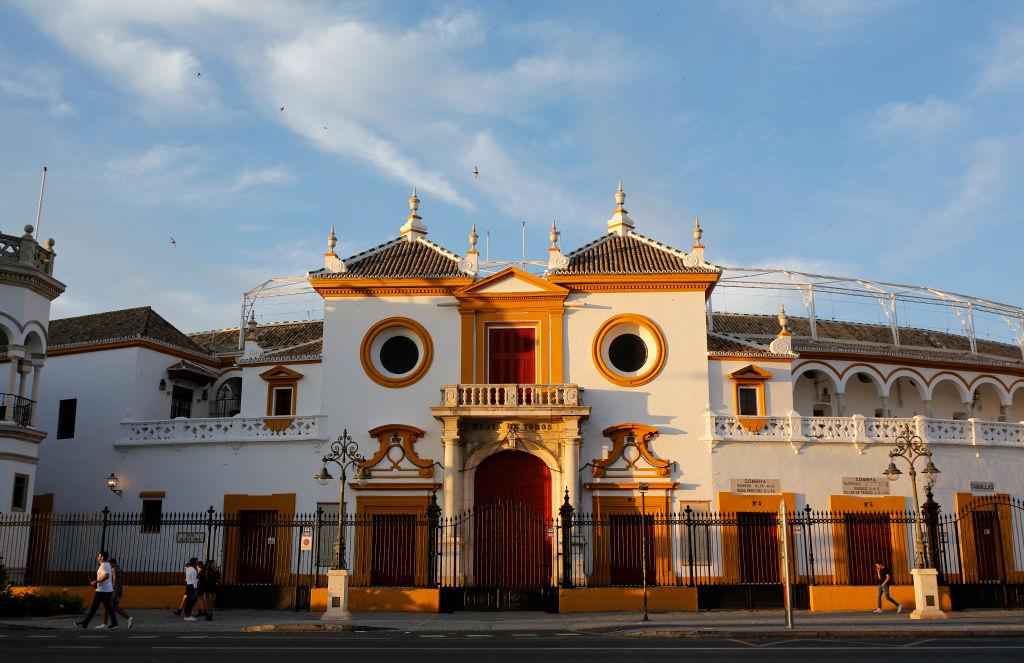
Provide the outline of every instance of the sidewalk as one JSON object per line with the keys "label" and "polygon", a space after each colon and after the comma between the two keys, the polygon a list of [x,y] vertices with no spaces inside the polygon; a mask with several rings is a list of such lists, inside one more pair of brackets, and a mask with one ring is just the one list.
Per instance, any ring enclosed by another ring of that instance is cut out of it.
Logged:
{"label": "sidewalk", "polygon": [[[649,622],[642,622],[640,613],[594,613],[550,614],[527,612],[459,612],[454,614],[354,612],[350,622],[321,622],[319,613],[254,610],[218,610],[213,621],[184,622],[167,610],[134,610],[134,633],[303,632],[326,630],[346,631],[447,632],[549,632],[640,637],[705,637],[728,638],[782,637],[791,638],[984,637],[1024,637],[1024,610],[981,610],[948,612],[946,620],[910,620],[908,613],[821,613],[795,612],[793,630],[786,629],[783,611],[721,611],[694,613],[651,613]],[[0,619],[0,630],[25,629],[73,630],[76,617]],[[125,620],[121,620],[121,631],[127,631]]]}

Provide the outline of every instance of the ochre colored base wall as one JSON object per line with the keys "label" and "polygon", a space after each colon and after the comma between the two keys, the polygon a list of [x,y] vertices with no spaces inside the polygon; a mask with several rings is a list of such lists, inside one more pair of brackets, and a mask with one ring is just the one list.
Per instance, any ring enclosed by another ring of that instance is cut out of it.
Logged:
{"label": "ochre colored base wall", "polygon": [[[348,610],[353,611],[432,612],[439,612],[440,592],[436,589],[406,588],[350,588]],[[310,612],[324,612],[327,608],[327,587],[311,589]]]}
{"label": "ochre colored base wall", "polygon": [[[643,592],[641,588],[603,588],[559,589],[559,613],[626,611],[640,611],[643,607]],[[696,588],[656,587],[648,589],[648,609],[652,611],[685,611],[694,612],[698,610]]]}
{"label": "ochre colored base wall", "polygon": [[[877,586],[809,586],[811,612],[843,612],[860,611],[867,612],[877,608]],[[894,585],[889,589],[892,599],[902,604],[905,612],[915,609],[914,590],[913,585]],[[942,586],[939,590],[940,609],[946,611],[952,610],[949,588]],[[882,609],[886,611],[896,608],[882,597]]]}
{"label": "ochre colored base wall", "polygon": [[[183,585],[173,585],[169,586],[124,586],[121,604],[125,609],[151,609],[176,608],[180,605],[183,593]],[[49,587],[12,587],[12,593],[21,594],[30,591],[40,595],[55,593],[65,593],[69,595],[81,597],[87,607],[91,604],[95,591],[91,586],[61,587],[53,586]]]}

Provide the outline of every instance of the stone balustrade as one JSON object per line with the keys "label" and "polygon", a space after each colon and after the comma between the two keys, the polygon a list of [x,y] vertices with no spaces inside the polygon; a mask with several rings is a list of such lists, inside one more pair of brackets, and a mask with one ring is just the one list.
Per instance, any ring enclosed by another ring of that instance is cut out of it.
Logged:
{"label": "stone balustrade", "polygon": [[0,232],[0,263],[14,264],[32,268],[47,275],[52,275],[55,255],[53,251],[38,244],[31,235],[31,226],[26,226],[26,233],[22,236],[11,235]]}
{"label": "stone balustrade", "polygon": [[128,421],[121,423],[121,440],[113,446],[119,449],[179,444],[240,444],[258,442],[308,441],[322,442],[327,440],[321,431],[326,415],[307,415],[287,417],[179,418],[166,420]]}
{"label": "stone balustrade", "polygon": [[442,389],[441,407],[466,407],[479,406],[483,407],[532,408],[540,406],[581,406],[580,397],[581,389],[573,384],[445,384]]}
{"label": "stone balustrade", "polygon": [[910,418],[868,418],[858,414],[847,417],[804,417],[794,412],[784,416],[769,416],[765,417],[707,414],[707,429],[703,440],[711,449],[722,442],[783,442],[791,444],[796,452],[808,444],[853,444],[860,450],[871,444],[892,445],[898,435],[916,435],[929,444],[976,446],[1024,447],[1024,423],[995,422],[976,419],[960,420],[935,419],[918,416]]}

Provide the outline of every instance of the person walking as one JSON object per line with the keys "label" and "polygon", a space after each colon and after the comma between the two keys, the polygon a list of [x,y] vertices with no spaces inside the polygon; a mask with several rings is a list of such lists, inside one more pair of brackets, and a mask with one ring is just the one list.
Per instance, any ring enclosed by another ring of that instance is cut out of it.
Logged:
{"label": "person walking", "polygon": [[220,572],[215,560],[211,559],[206,562],[204,569],[204,592],[202,596],[206,619],[208,621],[212,621],[216,600],[220,577]]}
{"label": "person walking", "polygon": [[[113,577],[113,594],[111,602],[114,610],[117,614],[127,619],[128,629],[132,629],[134,622],[134,617],[130,616],[119,604],[123,593],[123,585],[124,575],[116,560],[112,558],[108,561]],[[104,605],[103,623],[106,624],[108,620],[108,612]]]}
{"label": "person walking", "polygon": [[877,578],[882,582],[878,585],[877,596],[877,609],[872,612],[877,613],[882,613],[882,599],[883,593],[888,601],[897,607],[897,613],[901,612],[903,607],[901,604],[891,598],[890,593],[890,586],[892,579],[892,571],[881,562],[876,561],[875,565]]}
{"label": "person walking", "polygon": [[185,569],[185,575],[186,585],[185,590],[184,621],[193,622],[198,620],[192,616],[192,609],[197,600],[198,570],[198,558],[192,557]]}
{"label": "person walking", "polygon": [[96,629],[108,629],[112,630],[118,628],[117,618],[112,605],[113,586],[111,568],[107,562],[108,554],[105,550],[97,555],[98,568],[96,572],[96,579],[90,581],[90,585],[95,587],[93,602],[88,612],[83,620],[74,622],[76,626],[86,629],[99,607],[103,605],[110,616],[110,626],[103,624],[97,625]]}

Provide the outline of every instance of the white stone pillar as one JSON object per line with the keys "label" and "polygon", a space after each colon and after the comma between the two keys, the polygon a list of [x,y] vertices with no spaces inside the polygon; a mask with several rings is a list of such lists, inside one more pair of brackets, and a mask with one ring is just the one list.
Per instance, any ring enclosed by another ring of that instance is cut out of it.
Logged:
{"label": "white stone pillar", "polygon": [[18,393],[16,394],[21,398],[26,398],[25,393],[29,369],[25,359],[20,362],[20,367],[18,371],[19,375]]}
{"label": "white stone pillar", "polygon": [[924,411],[924,416],[929,419],[932,418],[931,399],[923,399]]}
{"label": "white stone pillar", "polygon": [[33,376],[31,394],[31,399],[33,403],[31,411],[30,425],[34,427],[36,423],[36,417],[38,409],[38,396],[40,375],[42,366],[42,363],[33,364]]}
{"label": "white stone pillar", "polygon": [[943,619],[947,618],[940,605],[940,597],[937,582],[937,569],[911,569],[913,580],[915,599],[915,610],[910,614],[910,619]]}
{"label": "white stone pillar", "polygon": [[556,505],[561,503],[564,490],[568,490],[570,504],[579,511],[580,507],[579,500],[579,479],[578,474],[581,438],[579,428],[579,417],[563,417],[563,442],[562,447],[563,493],[557,497],[555,501]]}
{"label": "white stone pillar", "polygon": [[6,402],[6,406],[4,416],[4,420],[9,421],[13,421],[14,417],[14,406],[15,382],[18,370],[18,361],[22,356],[23,346],[8,345],[8,356],[10,360],[9,377],[8,386],[6,392],[9,396]]}
{"label": "white stone pillar", "polygon": [[458,484],[461,457],[459,445],[460,439],[458,432],[458,417],[446,417],[443,421],[444,429],[442,433],[442,440],[444,451],[443,496],[442,516],[448,518],[453,517],[461,508]]}
{"label": "white stone pillar", "polygon": [[881,398],[882,410],[882,418],[889,418],[888,399],[885,395]]}
{"label": "white stone pillar", "polygon": [[835,393],[836,409],[835,417],[841,417],[845,416],[845,408],[843,400],[843,392],[838,392]]}
{"label": "white stone pillar", "polygon": [[963,403],[965,415],[966,419],[974,419],[974,412],[973,403],[970,401],[964,401]]}

